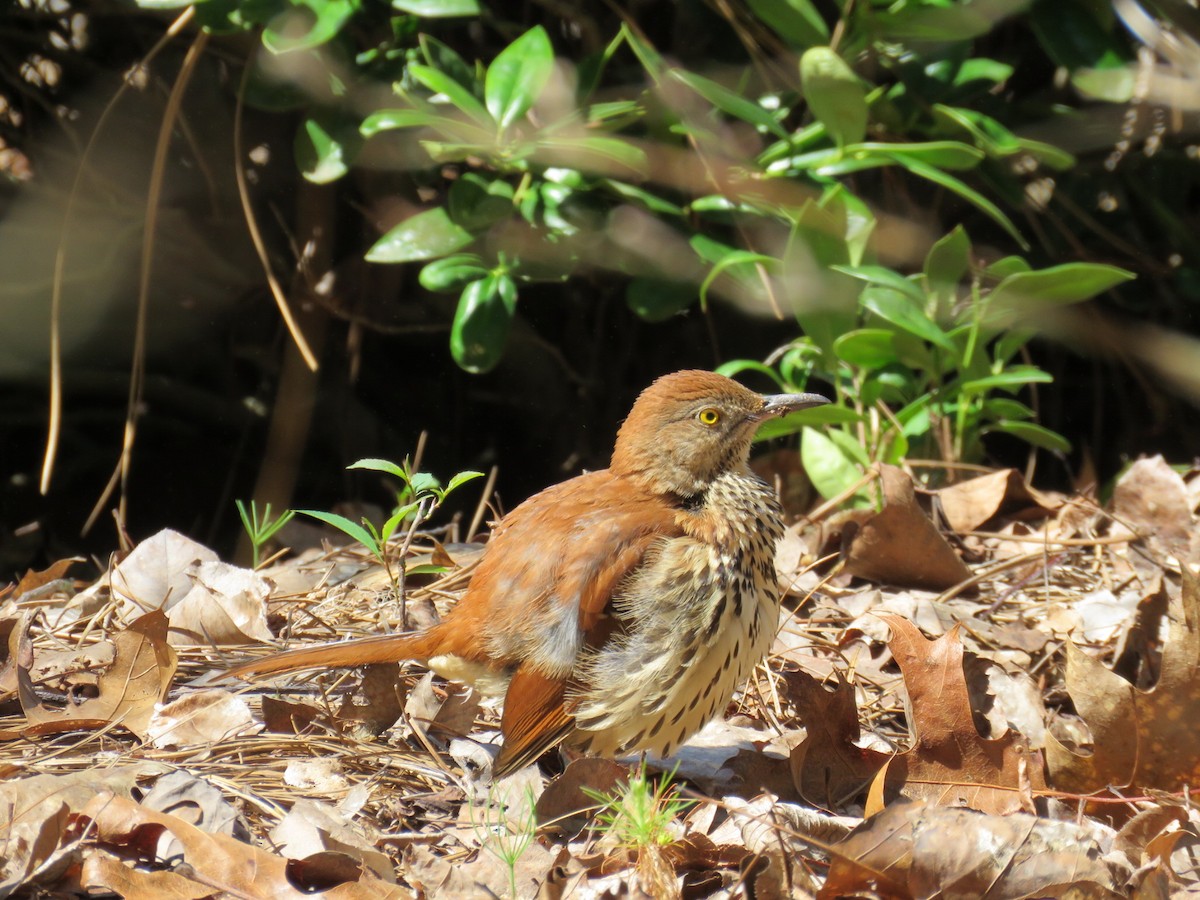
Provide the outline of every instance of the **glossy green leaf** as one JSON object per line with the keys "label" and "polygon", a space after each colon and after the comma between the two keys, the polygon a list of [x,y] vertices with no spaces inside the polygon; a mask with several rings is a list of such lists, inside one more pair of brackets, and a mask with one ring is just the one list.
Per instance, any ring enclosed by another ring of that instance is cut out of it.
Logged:
{"label": "glossy green leaf", "polygon": [[1047,143],[1026,138],[1018,138],[1018,144],[1020,149],[1034,157],[1038,162],[1058,171],[1064,171],[1074,167],[1078,161],[1073,155],[1066,151]]}
{"label": "glossy green leaf", "polygon": [[473,233],[482,231],[496,223],[511,217],[513,210],[512,200],[514,192],[512,186],[499,178],[483,176],[468,172],[459,177],[449,189],[447,197],[447,212],[454,223]]}
{"label": "glossy green leaf", "polygon": [[896,160],[911,172],[949,190],[975,206],[991,218],[1013,237],[1023,249],[1028,249],[1028,244],[1013,223],[995,204],[960,180],[935,167],[915,158],[902,155],[895,155]]}
{"label": "glossy green leaf", "polygon": [[998,432],[1010,434],[1032,445],[1058,453],[1069,453],[1072,445],[1060,434],[1035,423],[1023,421],[1002,420],[982,428],[983,433]]}
{"label": "glossy green leaf", "polygon": [[501,128],[506,128],[526,113],[538,99],[553,70],[555,53],[545,30],[541,25],[532,28],[505,48],[488,67],[484,85],[486,107]]}
{"label": "glossy green leaf", "polygon": [[482,10],[477,0],[391,0],[391,6],[399,11],[426,18],[453,17],[479,15]]}
{"label": "glossy green leaf", "polygon": [[916,283],[891,269],[876,265],[850,266],[835,265],[830,268],[854,278],[872,284],[890,288],[908,296],[917,303],[923,303],[925,298],[921,288]]}
{"label": "glossy green leaf", "polygon": [[679,217],[684,215],[683,208],[638,186],[611,179],[603,179],[598,183],[619,196],[651,212],[659,214]]}
{"label": "glossy green leaf", "polygon": [[971,245],[965,229],[960,225],[934,243],[926,257],[923,269],[927,286],[933,291],[951,290],[965,277],[969,270]]}
{"label": "glossy green leaf", "polygon": [[[631,174],[643,175],[648,172],[648,158],[643,150],[620,138],[600,136],[584,137],[560,137],[542,138],[538,140],[539,160],[556,165],[567,166],[589,172],[597,172],[627,177]],[[620,168],[614,172],[613,164]]]}
{"label": "glossy green leaf", "polygon": [[445,489],[445,494],[448,494],[462,485],[478,478],[483,477],[484,473],[479,471],[469,470],[465,470],[454,475],[450,479]]}
{"label": "glossy green leaf", "polygon": [[985,268],[984,273],[994,278],[1003,279],[1014,274],[1032,271],[1031,266],[1023,257],[1015,256],[1008,256],[996,261]]}
{"label": "glossy green leaf", "polygon": [[860,416],[851,409],[832,404],[799,411],[782,417],[769,419],[760,426],[755,434],[754,441],[759,442],[801,433],[804,429],[834,425],[852,424],[860,421]]}
{"label": "glossy green leaf", "polygon": [[492,370],[502,357],[515,310],[517,296],[515,284],[508,275],[492,274],[467,286],[461,294],[451,329],[450,347],[453,358],[460,367],[473,374],[480,374]]}
{"label": "glossy green leaf", "polygon": [[439,258],[455,252],[470,244],[474,238],[471,234],[453,222],[443,207],[437,207],[410,217],[392,228],[371,247],[365,258],[370,262],[389,263],[407,262]]}
{"label": "glossy green leaf", "polygon": [[805,470],[817,491],[827,499],[838,496],[855,485],[862,477],[862,470],[842,449],[821,431],[806,426],[802,431],[801,446],[801,459]]}
{"label": "glossy green leaf", "polygon": [[861,297],[863,307],[903,330],[923,340],[934,344],[952,353],[956,350],[955,346],[937,324],[928,318],[923,310],[911,297],[891,288],[872,285],[864,290]]}
{"label": "glossy green leaf", "polygon": [[865,142],[847,146],[844,152],[859,158],[868,158],[875,154],[881,154],[893,160],[899,155],[935,166],[942,169],[963,170],[975,168],[984,158],[983,152],[966,144],[956,141],[928,141],[926,142],[895,142],[889,143]]}
{"label": "glossy green leaf", "polygon": [[262,43],[270,52],[278,54],[313,48],[326,43],[335,37],[359,8],[359,0],[295,0],[285,11],[274,17],[263,31]]}
{"label": "glossy green leaf", "polygon": [[1071,73],[1071,84],[1087,97],[1112,103],[1127,103],[1135,97],[1138,77],[1138,67],[1131,63],[1119,68],[1080,68]]}
{"label": "glossy green leaf", "polygon": [[305,510],[301,509],[296,512],[316,519],[334,527],[365,546],[374,554],[378,555],[380,551],[380,544],[370,532],[361,525],[335,513],[319,510]]}
{"label": "glossy green leaf", "polygon": [[813,3],[808,0],[747,0],[747,4],[756,16],[773,31],[795,48],[806,49],[814,45],[827,43],[829,39],[828,27]]}
{"label": "glossy green leaf", "polygon": [[887,13],[877,16],[874,21],[880,37],[891,40],[905,41],[960,42],[971,40],[989,33],[1002,19],[1020,12],[1029,6],[1029,0],[994,0],[983,2],[959,2],[950,4],[918,3],[897,4]]}
{"label": "glossy green leaf", "polygon": [[805,100],[814,116],[823,124],[838,146],[861,142],[866,132],[868,109],[865,84],[832,48],[826,46],[810,47],[803,55],[800,64],[801,82]]}
{"label": "glossy green leaf", "polygon": [[1054,380],[1051,375],[1035,366],[1017,365],[1000,372],[962,383],[959,390],[965,394],[980,394],[995,389],[1015,390],[1032,383],[1049,383]]}
{"label": "glossy green leaf", "polygon": [[737,359],[726,362],[716,368],[716,373],[733,379],[745,371],[754,372],[765,376],[775,383],[782,390],[786,390],[787,386],[780,374],[773,368],[756,360]]}
{"label": "glossy green leaf", "polygon": [[1035,418],[1035,413],[1030,407],[1010,397],[991,397],[984,401],[983,410],[987,415],[997,419],[1022,420]]}
{"label": "glossy green leaf", "polygon": [[697,290],[695,285],[680,282],[649,278],[635,278],[630,281],[626,288],[626,303],[640,318],[652,322],[664,321],[680,313],[697,301]]}
{"label": "glossy green leaf", "polygon": [[995,119],[975,110],[950,106],[942,104],[934,104],[933,113],[935,118],[953,127],[960,128],[968,132],[980,147],[993,156],[1009,156],[1021,151],[1020,143],[1015,134]]}
{"label": "glossy green leaf", "polygon": [[670,75],[689,87],[718,109],[727,114],[771,133],[782,139],[787,139],[787,133],[772,114],[755,103],[714,81],[684,69],[671,69]]}
{"label": "glossy green leaf", "polygon": [[435,126],[450,121],[446,118],[420,109],[383,109],[370,114],[361,124],[359,130],[364,137],[370,137],[383,131],[413,127]]}
{"label": "glossy green leaf", "polygon": [[427,290],[439,293],[458,293],[470,283],[489,275],[488,267],[484,266],[482,258],[475,254],[455,254],[450,256],[432,261],[423,267],[419,275],[419,283]]}
{"label": "glossy green leaf", "polygon": [[879,369],[897,360],[894,332],[884,329],[865,328],[856,330],[840,336],[834,343],[834,351],[840,359],[852,365],[867,369]]}
{"label": "glossy green leaf", "polygon": [[993,349],[993,357],[999,364],[1007,364],[1016,354],[1022,348],[1035,336],[1036,332],[1028,329],[1010,328],[997,339]]}
{"label": "glossy green leaf", "polygon": [[407,67],[408,73],[423,86],[437,94],[443,95],[455,107],[475,121],[486,126],[494,127],[495,122],[484,106],[469,89],[461,84],[452,76],[440,70],[419,63],[411,62]]}
{"label": "glossy green leaf", "polygon": [[409,480],[409,475],[402,466],[390,460],[379,458],[363,458],[347,466],[348,470],[359,469],[377,471],[392,475],[407,484]]}
{"label": "glossy green leaf", "polygon": [[1133,273],[1110,265],[1091,263],[1068,263],[1039,270],[1015,273],[1003,279],[991,292],[990,301],[993,308],[1004,305],[1025,307],[1048,304],[1062,305],[1083,301],[1136,277]]}
{"label": "glossy green leaf", "polygon": [[418,38],[421,53],[427,65],[443,72],[473,94],[477,86],[474,67],[469,64],[453,49],[428,33],[421,33]]}
{"label": "glossy green leaf", "polygon": [[312,183],[325,184],[333,182],[346,174],[363,141],[356,130],[341,123],[321,117],[307,117],[302,123],[294,141],[294,153],[297,166],[304,178]]}

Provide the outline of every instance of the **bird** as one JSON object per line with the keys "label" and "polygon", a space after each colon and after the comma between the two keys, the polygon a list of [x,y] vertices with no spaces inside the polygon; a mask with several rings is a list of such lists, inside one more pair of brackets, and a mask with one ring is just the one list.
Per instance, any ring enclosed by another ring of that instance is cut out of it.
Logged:
{"label": "bird", "polygon": [[494,779],[523,768],[560,743],[580,753],[611,757],[643,751],[666,757],[727,707],[735,691],[767,653],[777,628],[781,597],[773,560],[785,525],[775,491],[750,471],[747,460],[756,429],[769,419],[830,402],[816,393],[762,395],[721,374],[687,369],[659,377],[639,395],[617,433],[609,468],[584,473],[542,490],[512,510],[495,527],[463,596],[441,621],[421,633],[381,635],[292,650],[240,663],[225,672],[225,677],[260,677],[313,668],[350,667],[414,659],[444,677],[504,697],[501,719],[502,747],[492,767]]}

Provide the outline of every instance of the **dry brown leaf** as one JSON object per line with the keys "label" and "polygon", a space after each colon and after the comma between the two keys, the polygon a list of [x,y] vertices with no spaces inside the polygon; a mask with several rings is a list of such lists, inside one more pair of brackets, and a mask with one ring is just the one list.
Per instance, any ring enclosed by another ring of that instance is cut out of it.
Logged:
{"label": "dry brown leaf", "polygon": [[[128,900],[156,900],[163,897],[197,898],[221,893],[253,898],[299,900],[312,896],[311,886],[322,888],[320,896],[329,900],[370,900],[414,897],[410,890],[386,883],[358,868],[354,880],[346,880],[345,867],[334,860],[298,861],[285,859],[222,834],[206,834],[176,817],[148,810],[129,800],[103,791],[90,801],[81,814],[94,828],[87,842],[94,850],[85,860],[81,880],[86,888],[113,891]],[[130,867],[109,855],[155,860],[158,840],[163,831],[169,832],[182,845],[183,863],[171,866],[175,871],[148,871]],[[198,894],[195,886],[202,886],[205,890]]]}
{"label": "dry brown leaf", "polygon": [[611,760],[593,757],[585,757],[569,762],[563,773],[550,781],[538,799],[535,809],[539,826],[549,826],[572,833],[581,829],[598,805],[596,800],[584,793],[584,789],[610,795],[628,780],[629,772],[627,768]]}
{"label": "dry brown leaf", "polygon": [[1118,480],[1113,492],[1112,510],[1119,523],[1131,527],[1154,548],[1181,560],[1191,560],[1195,539],[1195,521],[1188,489],[1181,475],[1168,465],[1162,456],[1136,460]]}
{"label": "dry brown leaf", "polygon": [[790,759],[792,778],[797,789],[806,800],[822,808],[837,809],[864,790],[890,755],[880,750],[859,746],[862,737],[853,684],[838,678],[832,691],[827,690],[818,680],[803,672],[785,672],[789,696],[797,706],[800,721],[805,725],[807,737],[792,750]]}
{"label": "dry brown leaf", "polygon": [[1065,888],[1077,888],[1076,897],[1117,898],[1119,881],[1101,859],[1103,851],[1087,828],[1068,822],[1053,821],[1023,814],[1001,817],[964,809],[937,808],[918,803],[896,803],[869,819],[830,851],[834,859],[818,899],[859,896],[893,898],[956,897],[996,900],[1031,897],[1063,896]]}
{"label": "dry brown leaf", "polygon": [[892,760],[886,772],[886,788],[939,805],[966,806],[986,812],[1004,814],[1028,807],[1031,791],[1045,789],[1042,754],[1029,750],[1022,736],[1011,730],[995,740],[982,738],[974,724],[963,664],[963,648],[956,628],[934,641],[927,640],[911,623],[897,616],[884,615],[893,633],[888,646],[901,669],[911,711],[912,747]]}
{"label": "dry brown leaf", "polygon": [[245,700],[231,692],[217,689],[209,689],[187,694],[156,709],[147,726],[147,735],[152,745],[158,748],[182,748],[209,745],[261,730],[262,725],[255,721]]}
{"label": "dry brown leaf", "polygon": [[959,533],[977,530],[988,521],[1002,514],[1023,519],[1033,516],[1046,516],[1061,506],[1061,502],[1028,487],[1023,476],[1016,469],[1002,469],[938,490],[936,494],[947,523],[954,532]]}
{"label": "dry brown leaf", "polygon": [[332,806],[304,798],[298,798],[285,817],[270,832],[272,846],[281,854],[294,858],[307,858],[319,853],[336,852],[358,861],[383,881],[396,883],[392,862],[386,855],[375,848],[376,834],[364,831],[364,826],[352,824],[346,815]]}
{"label": "dry brown leaf", "polygon": [[880,466],[880,476],[884,497],[884,509],[863,521],[850,541],[845,553],[847,572],[875,582],[942,591],[969,578],[972,573],[942,536],[917,503],[911,478],[899,467]]}
{"label": "dry brown leaf", "polygon": [[18,667],[29,669],[33,662],[32,643],[28,636],[28,613],[3,617],[0,621],[0,647],[4,654],[0,658],[0,701],[6,700],[16,694],[18,689]]}
{"label": "dry brown leaf", "polygon": [[315,723],[328,724],[329,718],[325,711],[309,704],[292,702],[264,695],[262,699],[262,712],[266,730],[276,733],[299,734],[303,732]]}
{"label": "dry brown leaf", "polygon": [[64,580],[70,567],[76,563],[85,561],[80,557],[73,557],[56,561],[47,568],[40,571],[28,570],[17,585],[13,594],[15,600],[20,600],[31,592],[37,591]]}
{"label": "dry brown leaf", "polygon": [[0,896],[7,897],[19,886],[57,880],[59,869],[69,863],[64,837],[70,815],[82,809],[100,788],[129,795],[145,767],[124,766],[102,770],[86,770],[65,775],[40,775],[0,782]]}
{"label": "dry brown leaf", "polygon": [[28,723],[45,731],[84,729],[118,723],[143,739],[157,704],[165,697],[174,675],[177,661],[176,653],[166,642],[167,618],[160,610],[140,617],[114,637],[114,662],[97,680],[98,695],[59,710],[46,707],[39,698],[27,668],[18,666],[19,696]]}
{"label": "dry brown leaf", "polygon": [[1167,614],[1168,637],[1163,648],[1158,682],[1150,691],[1137,688],[1074,645],[1068,642],[1065,684],[1077,711],[1091,729],[1094,749],[1090,755],[1077,754],[1048,734],[1046,752],[1052,784],[1062,790],[1085,793],[1111,786],[1175,791],[1200,780],[1200,582],[1184,567],[1181,594],[1169,598]]}

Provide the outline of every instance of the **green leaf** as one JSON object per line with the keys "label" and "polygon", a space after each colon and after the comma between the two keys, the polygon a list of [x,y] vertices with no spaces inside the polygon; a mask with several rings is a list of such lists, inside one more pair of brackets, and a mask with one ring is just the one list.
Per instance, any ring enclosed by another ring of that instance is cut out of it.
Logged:
{"label": "green leaf", "polygon": [[460,293],[466,285],[489,275],[489,269],[485,266],[481,257],[476,254],[455,254],[444,258],[432,261],[423,267],[419,275],[419,283],[427,290],[438,293]]}
{"label": "green leaf", "polygon": [[381,548],[379,543],[371,533],[361,525],[335,513],[319,510],[305,510],[301,509],[296,512],[316,519],[336,528],[363,545],[375,555],[379,556]]}
{"label": "green leaf", "polygon": [[691,306],[697,299],[696,286],[687,283],[649,278],[633,278],[626,287],[626,304],[641,318],[650,322],[661,322],[673,317]]}
{"label": "green leaf", "polygon": [[857,143],[865,137],[868,114],[866,89],[862,81],[831,47],[815,46],[804,52],[800,64],[801,81],[805,100],[814,116],[823,124],[838,146]]}
{"label": "green leaf", "polygon": [[849,145],[844,148],[846,155],[865,160],[876,154],[881,154],[890,163],[899,155],[943,169],[964,170],[976,168],[985,156],[982,151],[958,141],[927,141],[923,142],[866,142]]}
{"label": "green leaf", "polygon": [[397,508],[384,523],[380,531],[381,544],[385,545],[402,523],[416,512],[420,506],[420,501],[414,501]]}
{"label": "green leaf", "polygon": [[[631,172],[642,176],[648,172],[648,158],[643,150],[621,139],[613,137],[594,136],[590,137],[558,137],[540,138],[536,143],[543,152],[539,153],[539,160],[556,165],[568,166],[586,171],[597,171],[603,174],[618,174],[626,177]],[[611,170],[613,162],[628,171],[616,173]]]}
{"label": "green leaf", "polygon": [[1033,383],[1049,383],[1053,381],[1053,376],[1035,366],[1017,365],[1009,368],[1001,372],[964,382],[960,385],[960,392],[964,394],[981,394],[996,388],[1015,390]]}
{"label": "green leaf", "polygon": [[1006,364],[1030,340],[1035,336],[1036,332],[1026,329],[1013,328],[1004,332],[997,340],[993,348],[993,357],[997,363]]}
{"label": "green leaf", "polygon": [[452,17],[477,15],[481,14],[481,8],[477,0],[391,0],[391,6],[395,9],[417,16],[427,18]]}
{"label": "green leaf", "polygon": [[822,432],[807,426],[802,432],[801,445],[801,459],[805,470],[817,491],[827,499],[840,495],[859,481],[862,476],[862,470],[841,448]]}
{"label": "green leaf", "polygon": [[967,131],[982,148],[990,155],[1004,157],[1020,152],[1021,148],[1020,143],[1015,134],[992,117],[971,109],[954,107],[941,104],[933,104],[933,114],[936,119]]}
{"label": "green leaf", "polygon": [[679,206],[637,186],[610,179],[603,179],[598,183],[624,199],[631,201],[647,210],[661,215],[684,216],[684,210]]}
{"label": "green leaf", "polygon": [[776,384],[781,390],[786,389],[787,385],[775,369],[755,360],[738,359],[729,361],[717,367],[714,372],[730,378],[734,378],[743,372],[750,371],[764,375]]}
{"label": "green leaf", "polygon": [[829,39],[829,30],[822,17],[810,0],[748,0],[749,7],[760,20],[792,46],[796,48],[805,49],[814,45],[827,43]]}
{"label": "green leaf", "polygon": [[429,34],[423,32],[418,38],[421,53],[426,63],[431,67],[445,73],[467,90],[474,93],[477,85],[474,67],[468,64],[457,52],[441,41]]}
{"label": "green leaf", "polygon": [[670,75],[696,92],[714,106],[727,114],[771,133],[786,141],[788,135],[772,114],[757,104],[748,100],[718,83],[695,73],[681,69],[671,69]]}
{"label": "green leaf", "polygon": [[867,369],[878,369],[895,362],[897,358],[894,333],[885,329],[875,329],[867,328],[857,330],[844,334],[834,341],[834,351],[839,358],[847,363]]}
{"label": "green leaf", "polygon": [[495,121],[485,108],[470,90],[450,75],[437,69],[418,63],[410,62],[407,67],[407,72],[418,82],[436,94],[441,94],[455,107],[475,121],[487,127],[495,128]]}
{"label": "green leaf", "polygon": [[468,231],[475,233],[482,231],[500,221],[510,218],[513,212],[513,187],[499,178],[487,178],[475,173],[465,173],[457,179],[447,193],[447,212],[453,222]]}
{"label": "green leaf", "polygon": [[283,12],[273,18],[264,30],[262,36],[262,43],[272,53],[279,54],[317,47],[333,39],[358,9],[359,3],[355,0],[293,0],[292,4]]}
{"label": "green leaf", "polygon": [[496,366],[503,354],[516,305],[516,288],[511,278],[503,274],[492,274],[467,286],[462,292],[451,329],[450,346],[453,358],[460,367],[473,374],[485,373]]}
{"label": "green leaf", "polygon": [[318,184],[330,183],[344,176],[361,146],[362,140],[357,131],[343,122],[338,122],[322,117],[309,117],[304,120],[296,135],[294,151],[297,166],[306,180]]}
{"label": "green leaf", "polygon": [[444,207],[437,207],[411,217],[393,227],[370,248],[365,257],[369,262],[390,263],[407,262],[432,259],[448,255],[470,244],[474,238],[471,234],[453,222]]}
{"label": "green leaf", "polygon": [[462,485],[472,480],[483,477],[484,473],[472,470],[465,470],[452,476],[445,489],[445,494],[449,494]]}
{"label": "green leaf", "polygon": [[864,290],[860,301],[864,307],[882,318],[912,335],[936,345],[949,352],[954,353],[956,349],[953,343],[936,323],[932,321],[911,297],[891,288],[873,285]]}
{"label": "green leaf", "polygon": [[526,113],[538,99],[553,70],[554,52],[545,29],[540,25],[532,28],[505,48],[488,67],[484,87],[486,107],[501,128],[506,128]]}
{"label": "green leaf", "polygon": [[985,274],[999,279],[1003,279],[1013,274],[1032,271],[1031,266],[1023,257],[1015,256],[1007,256],[991,264],[984,270]]}
{"label": "green leaf", "polygon": [[1091,263],[1069,263],[1038,270],[1011,274],[1004,278],[990,293],[991,306],[1004,305],[1027,307],[1034,304],[1067,304],[1083,301],[1135,277],[1133,273],[1110,265]]}
{"label": "green leaf", "polygon": [[893,154],[897,161],[911,172],[945,188],[965,199],[990,217],[1014,238],[1023,249],[1028,249],[1028,244],[1015,226],[999,208],[985,197],[958,179],[913,157]]}
{"label": "green leaf", "polygon": [[904,294],[918,303],[923,303],[925,298],[919,286],[914,282],[893,270],[877,265],[851,266],[833,265],[831,268],[859,280],[872,284],[890,288]]}
{"label": "green leaf", "polygon": [[923,269],[926,282],[931,291],[955,287],[969,271],[971,244],[966,232],[960,224],[949,233],[934,243],[926,257]]}
{"label": "green leaf", "polygon": [[392,475],[407,484],[410,480],[408,475],[403,467],[389,460],[378,458],[363,458],[345,468],[350,469],[361,469],[377,471]]}
{"label": "green leaf", "polygon": [[883,39],[902,41],[963,42],[988,34],[1002,19],[1020,12],[1030,5],[1030,0],[992,0],[985,2],[975,1],[949,4],[921,3],[895,4],[889,12],[876,16],[874,21]]}
{"label": "green leaf", "polygon": [[374,112],[365,119],[360,126],[360,133],[368,138],[383,131],[411,127],[435,126],[452,121],[444,117],[418,109],[385,109]]}
{"label": "green leaf", "polygon": [[827,405],[803,410],[780,417],[767,420],[758,429],[753,440],[759,442],[800,433],[806,428],[830,425],[839,425],[857,423],[861,418],[854,410],[834,405]]}
{"label": "green leaf", "polygon": [[1034,411],[1026,405],[1010,397],[993,397],[985,400],[983,406],[983,410],[988,416],[998,419],[1021,420],[1032,419],[1035,415]]}
{"label": "green leaf", "polygon": [[1044,427],[1031,422],[1002,420],[986,426],[981,430],[985,433],[994,432],[1003,432],[1014,436],[1032,445],[1058,453],[1069,453],[1072,445],[1060,434]]}

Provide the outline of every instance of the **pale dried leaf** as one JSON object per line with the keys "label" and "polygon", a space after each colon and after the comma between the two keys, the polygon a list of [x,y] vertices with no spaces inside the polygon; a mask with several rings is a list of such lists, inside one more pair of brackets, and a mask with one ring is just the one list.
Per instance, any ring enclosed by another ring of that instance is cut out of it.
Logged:
{"label": "pale dried leaf", "polygon": [[263,728],[262,724],[256,721],[244,699],[228,691],[209,689],[183,695],[178,699],[157,708],[147,727],[147,735],[153,746],[160,748],[179,748],[203,746],[221,742],[240,735],[255,733]]}

